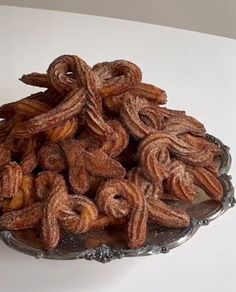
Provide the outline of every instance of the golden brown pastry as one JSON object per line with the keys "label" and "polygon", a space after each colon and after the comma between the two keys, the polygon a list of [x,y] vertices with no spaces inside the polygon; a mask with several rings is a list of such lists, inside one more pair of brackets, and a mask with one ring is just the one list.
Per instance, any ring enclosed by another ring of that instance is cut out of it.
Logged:
{"label": "golden brown pastry", "polygon": [[185,211],[171,207],[169,200],[192,202],[198,195],[198,188],[202,189],[212,200],[222,201],[224,191],[219,176],[220,168],[219,159],[221,154],[220,148],[208,140],[204,125],[183,111],[169,109],[163,106],[167,101],[167,96],[164,90],[154,85],[142,82],[142,72],[138,66],[128,61],[122,60],[98,63],[92,67],[79,57],[74,55],[61,55],[50,64],[46,73],[31,73],[22,76],[21,80],[26,84],[45,88],[44,92],[38,92],[17,101],[0,106],[0,153],[0,206],[2,214],[0,218],[0,229],[15,230],[31,228],[39,229],[44,247],[49,251],[56,249],[61,241],[62,231],[77,234],[109,227],[123,226],[129,248],[139,248],[145,244],[148,222],[171,228],[184,228],[190,225],[190,217]]}

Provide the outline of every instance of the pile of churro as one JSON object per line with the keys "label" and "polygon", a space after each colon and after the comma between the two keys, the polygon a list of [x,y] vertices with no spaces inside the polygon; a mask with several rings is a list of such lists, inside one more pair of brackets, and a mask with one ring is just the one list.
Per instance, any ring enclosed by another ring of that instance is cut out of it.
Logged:
{"label": "pile of churro", "polygon": [[194,201],[200,187],[211,199],[220,201],[224,193],[219,177],[219,163],[220,149],[208,139],[204,125],[183,111],[172,110],[163,106],[167,100],[166,92],[153,84],[142,83],[142,72],[138,66],[128,61],[122,60],[98,63],[92,67],[79,57],[72,55],[63,55],[54,60],[48,67],[47,73],[33,73],[22,76],[21,80],[26,84],[44,88],[44,90],[12,103],[5,104],[0,107],[0,191],[0,228],[6,230],[39,229],[44,248],[50,251],[55,249],[60,243],[62,231],[75,234],[80,234],[114,225],[122,225],[126,236],[127,246],[131,248],[138,248],[144,245],[147,233],[148,222],[171,228],[183,228],[190,225],[190,217],[185,211],[172,207],[170,202],[174,200]]}

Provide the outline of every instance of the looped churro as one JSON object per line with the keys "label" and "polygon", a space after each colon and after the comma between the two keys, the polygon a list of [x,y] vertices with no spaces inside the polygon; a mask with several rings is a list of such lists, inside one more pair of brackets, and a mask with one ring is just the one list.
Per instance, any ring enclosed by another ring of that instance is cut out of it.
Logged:
{"label": "looped churro", "polygon": [[[145,197],[140,193],[133,183],[126,180],[118,179],[114,179],[106,182],[99,190],[96,200],[99,209],[107,215],[111,215],[117,218],[121,218],[126,216],[129,214],[127,235],[128,239],[128,247],[135,248],[140,246],[144,243],[146,236],[146,229],[147,225],[148,213]],[[119,213],[117,213],[116,203],[119,207]],[[121,203],[126,200],[127,206]]]}
{"label": "looped churro", "polygon": [[153,185],[149,182],[147,180],[143,175],[140,168],[138,169],[134,169],[129,173],[128,177],[146,197],[147,204],[148,208],[148,215],[149,219],[163,226],[177,228],[187,227],[190,223],[190,219],[186,212],[178,209],[175,209],[162,202],[161,199],[174,199],[169,195],[163,194],[163,190],[160,190]]}
{"label": "looped churro", "polygon": [[174,136],[175,135],[160,132],[156,132],[149,135],[140,143],[138,151],[138,155],[140,160],[140,164],[145,174],[150,180],[155,181],[161,181],[168,177],[168,173],[161,163],[156,158],[158,154],[165,145],[173,156],[174,155],[176,158],[180,158],[183,161],[192,165],[207,165],[212,160],[213,156],[211,150],[207,147],[203,150],[197,150],[182,140]]}
{"label": "looped churro", "polygon": [[[58,58],[49,66],[48,71],[49,76],[53,85],[55,89],[62,93],[67,92],[71,92],[77,88],[83,91],[87,97],[86,104],[86,114],[85,112],[87,126],[94,134],[100,137],[103,137],[111,132],[103,119],[102,114],[102,108],[101,99],[99,95],[95,85],[96,83],[94,75],[92,74],[92,70],[80,57],[74,56],[65,55]],[[67,74],[72,71],[73,76]]]}
{"label": "looped churro", "polygon": [[32,135],[49,129],[58,125],[64,121],[80,113],[83,108],[85,101],[85,95],[83,90],[75,90],[70,93],[59,105],[45,113],[28,120],[24,122],[20,123],[13,128],[12,133],[13,137],[19,137],[24,138]]}
{"label": "looped churro", "polygon": [[60,219],[59,219],[62,224],[63,227],[68,231],[74,234],[84,233],[88,231],[91,227],[97,218],[98,216],[98,210],[94,202],[88,198],[84,196],[80,195],[79,196],[75,195],[74,196],[70,196],[69,201],[69,206],[68,206],[61,211],[60,215]]}
{"label": "looped churro", "polygon": [[[155,131],[160,129],[161,122],[160,115],[156,109],[151,107],[147,100],[140,98],[136,96],[128,95],[125,100],[121,108],[120,112],[122,120],[128,129],[131,135],[132,135],[136,138],[144,138],[149,134]],[[148,118],[148,123],[146,123],[141,119],[140,115],[146,116],[146,122]],[[152,112],[151,114],[150,116],[150,112]]]}
{"label": "looped churro", "polygon": [[221,151],[219,147],[211,142],[207,140],[203,137],[196,137],[188,133],[184,133],[186,134],[182,134],[178,137],[180,138],[192,146],[196,149],[201,150],[199,151],[204,151],[204,149],[208,148],[212,153],[213,159],[204,167],[211,172],[216,176],[220,175],[219,174],[220,165],[218,157],[219,158],[221,155]]}
{"label": "looped churro", "polygon": [[138,168],[134,168],[130,170],[127,176],[130,181],[134,183],[141,192],[141,193],[145,195],[146,199],[148,197],[154,198],[152,197],[161,198],[163,193],[163,188],[159,187],[161,186],[157,184],[154,184],[147,179],[144,175],[141,168],[140,167]]}
{"label": "looped churro", "polygon": [[97,81],[99,93],[105,98],[109,96],[115,95],[119,95],[129,90],[134,87],[141,82],[142,74],[140,68],[136,65],[130,62],[122,60],[118,60],[116,61],[99,63],[94,66],[93,69],[94,74]]}
{"label": "looped churro", "polygon": [[[48,171],[42,171],[44,172],[40,172],[36,178],[35,183],[37,197],[41,199],[46,199],[51,190],[55,185],[55,180],[58,175],[54,172]],[[64,188],[65,188],[65,186],[63,187],[64,183],[60,176],[58,177],[61,179],[58,179],[60,183],[60,186],[58,187]]]}
{"label": "looped churro", "polygon": [[184,201],[186,200],[191,202],[194,198],[196,194],[196,187],[194,184],[192,176],[188,171],[183,163],[179,161],[175,160],[170,163],[169,168],[169,175],[166,181],[166,186],[169,192],[172,192],[178,198]]}
{"label": "looped churro", "polygon": [[77,56],[63,55],[54,60],[50,65],[47,71],[51,83],[55,89],[63,94],[64,93],[73,91],[76,87],[81,87],[81,82],[75,78],[76,77],[69,73],[71,72],[75,74],[73,75],[79,76],[79,74],[76,61],[79,59]]}

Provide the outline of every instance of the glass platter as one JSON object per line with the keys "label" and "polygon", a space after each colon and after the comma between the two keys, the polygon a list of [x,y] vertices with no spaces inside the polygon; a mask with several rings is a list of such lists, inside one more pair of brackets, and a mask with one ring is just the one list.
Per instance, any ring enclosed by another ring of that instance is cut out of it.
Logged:
{"label": "glass platter", "polygon": [[224,197],[221,203],[210,200],[203,191],[199,191],[199,194],[193,203],[180,202],[173,202],[171,204],[187,211],[191,218],[191,223],[190,227],[182,229],[173,229],[160,227],[153,224],[149,224],[148,229],[146,243],[144,247],[137,249],[128,249],[125,243],[124,232],[121,226],[119,229],[110,227],[103,230],[93,231],[86,234],[80,235],[63,234],[61,241],[57,249],[52,252],[48,252],[43,249],[41,241],[36,231],[30,230],[16,231],[12,232],[6,231],[0,231],[0,238],[10,247],[20,252],[39,258],[66,260],[73,259],[78,259],[95,260],[99,262],[105,263],[115,259],[119,259],[123,257],[128,257],[152,255],[170,252],[168,251],[184,243],[192,237],[201,226],[205,226],[220,216],[230,208],[235,205],[234,189],[231,182],[231,178],[228,174],[231,164],[231,157],[229,153],[229,147],[225,146],[220,140],[208,134],[209,140],[215,143],[221,149],[222,155],[220,163],[220,177],[224,190]]}

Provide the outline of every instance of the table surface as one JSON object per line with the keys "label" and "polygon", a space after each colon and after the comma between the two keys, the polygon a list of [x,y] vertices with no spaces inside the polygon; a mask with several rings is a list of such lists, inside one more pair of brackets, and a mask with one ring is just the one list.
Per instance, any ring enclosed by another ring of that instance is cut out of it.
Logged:
{"label": "table surface", "polygon": [[[78,54],[90,64],[104,60],[127,59],[139,64],[143,72],[144,80],[166,89],[168,96],[168,107],[186,110],[188,114],[196,117],[205,124],[208,132],[218,137],[231,147],[231,156],[236,157],[236,45],[235,40],[154,25],[78,14],[8,7],[0,6],[0,62],[2,70],[0,77],[0,85],[1,104],[21,98],[37,90],[21,84],[17,79],[24,73],[35,71],[45,71],[49,63],[56,57],[62,54]],[[31,257],[13,251],[0,242],[0,291],[9,292],[33,292],[116,291],[187,291],[222,291],[231,292],[235,284],[236,258],[235,248],[236,244],[235,221],[236,207],[207,227],[203,228],[187,243],[165,255],[117,260],[105,265],[95,262],[88,262],[84,260],[68,261],[37,260]],[[236,175],[236,164],[232,166],[231,173],[235,183]]]}

